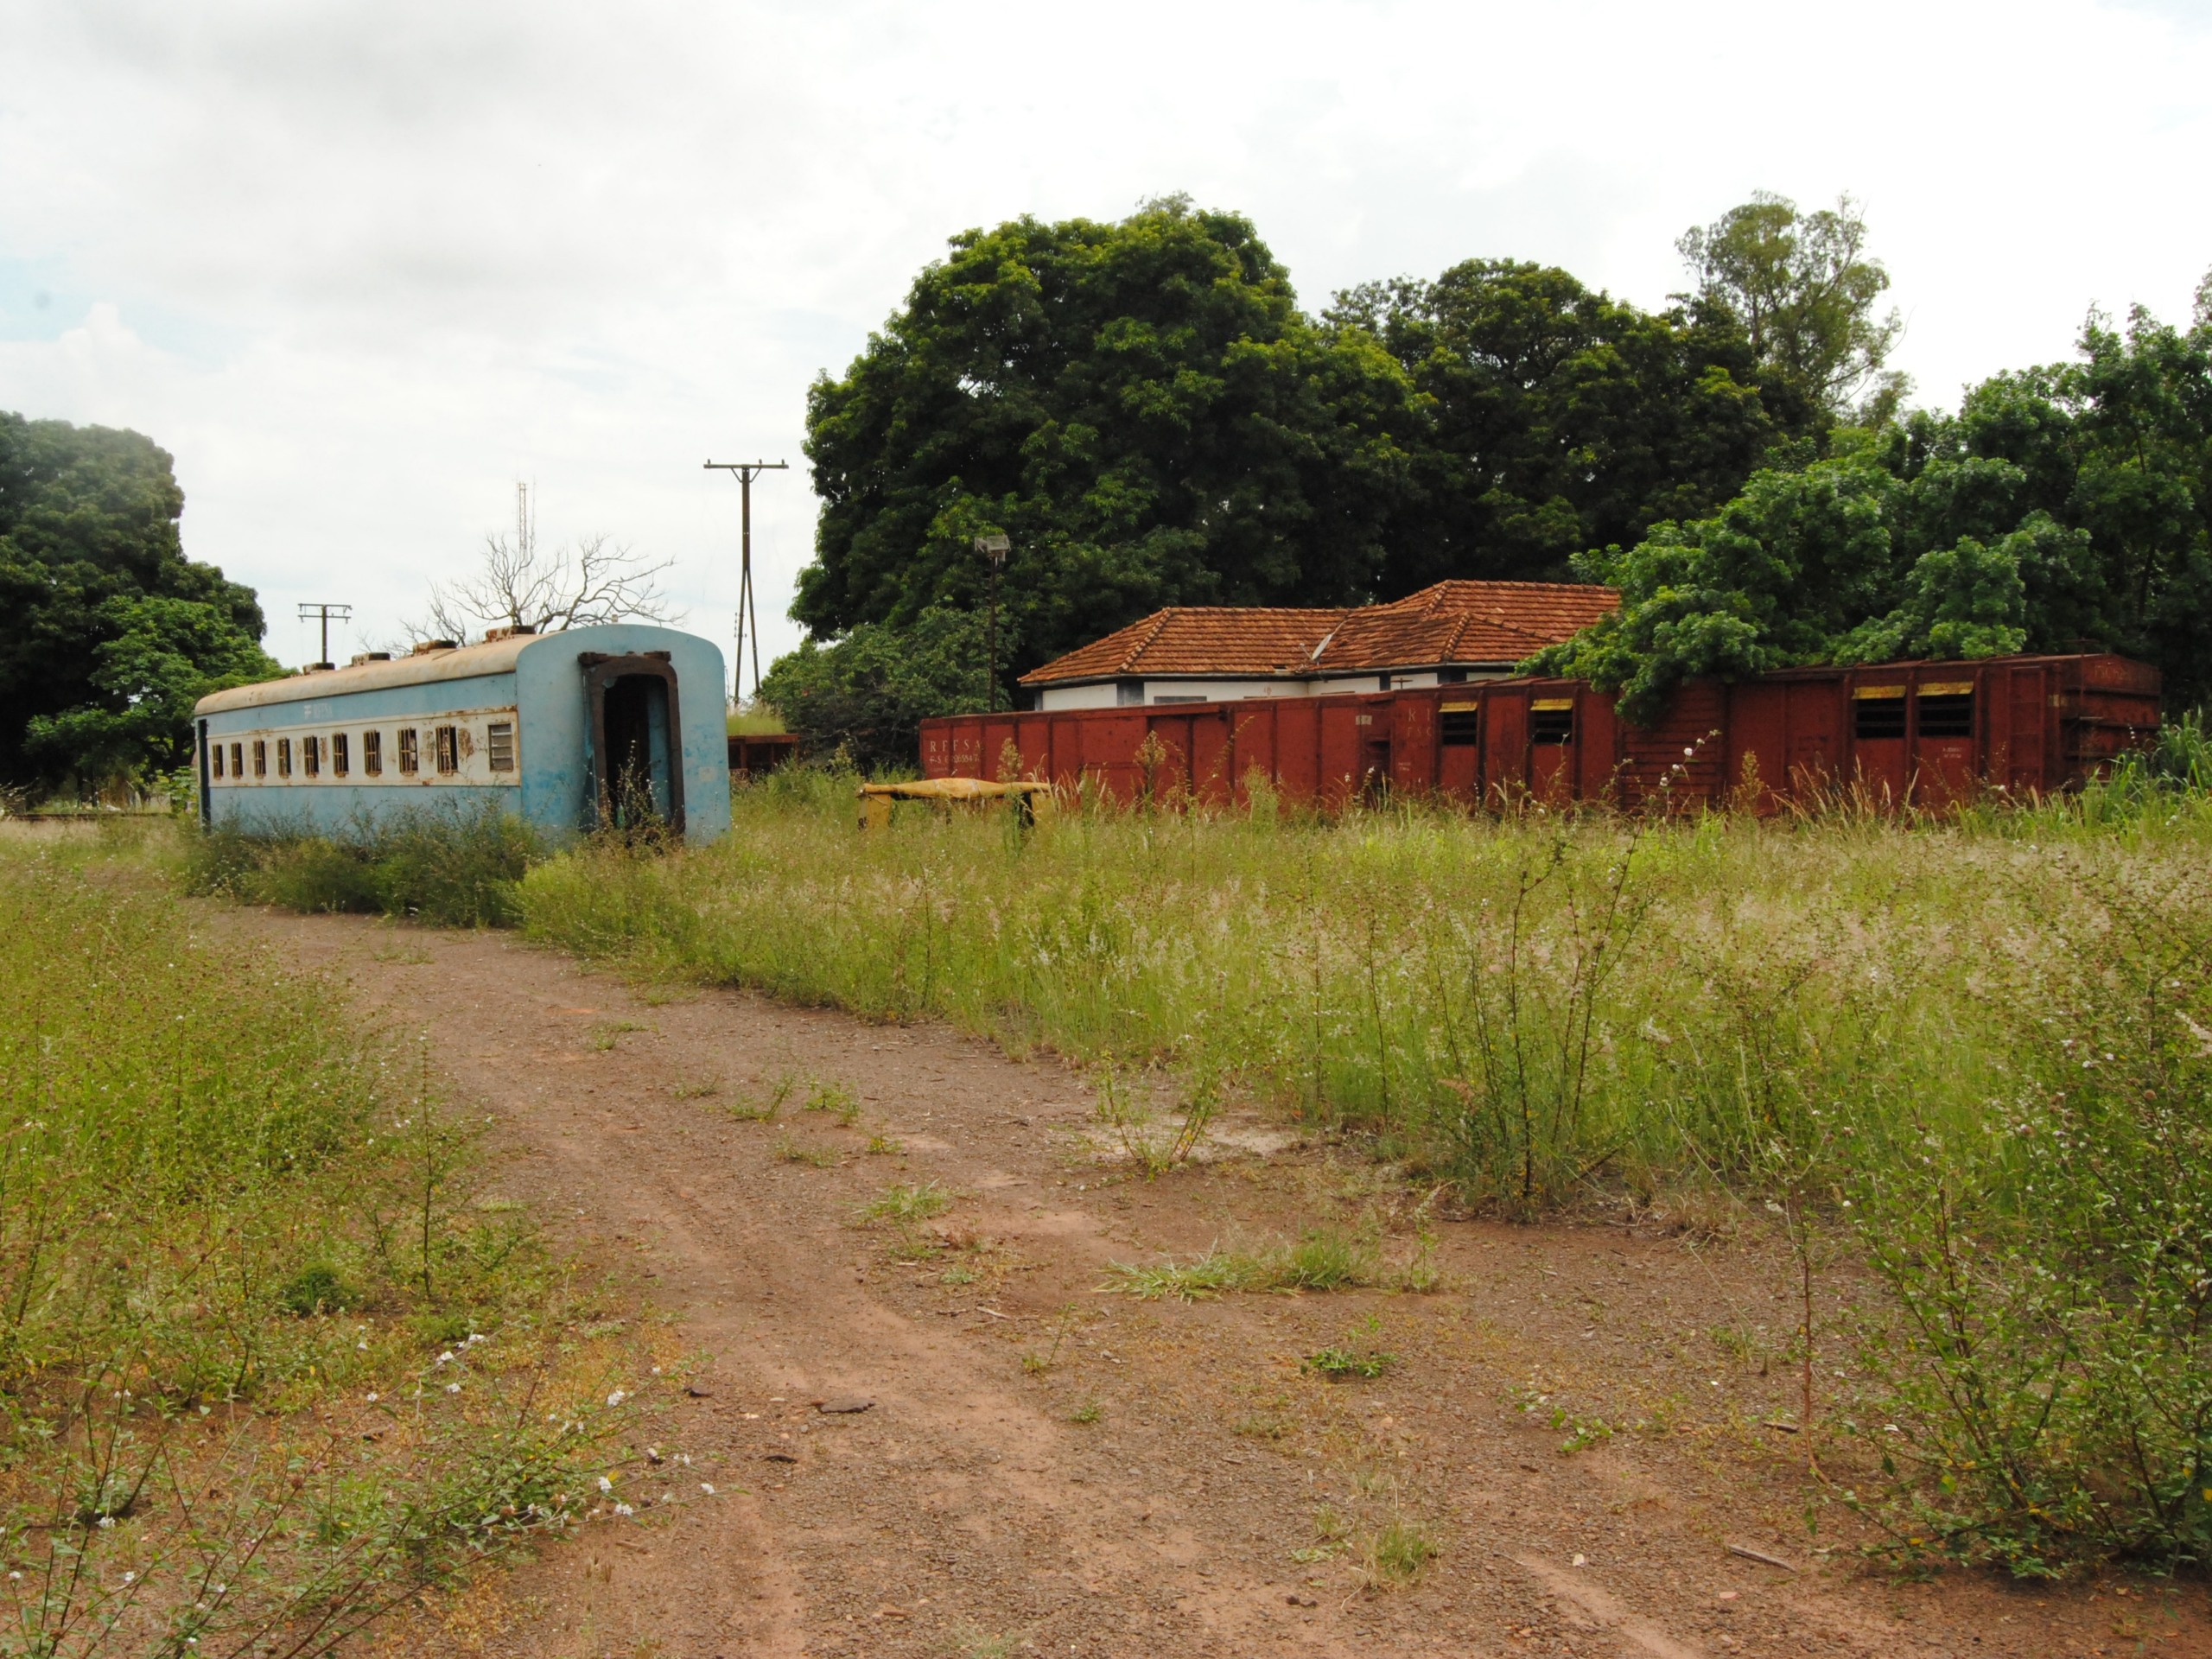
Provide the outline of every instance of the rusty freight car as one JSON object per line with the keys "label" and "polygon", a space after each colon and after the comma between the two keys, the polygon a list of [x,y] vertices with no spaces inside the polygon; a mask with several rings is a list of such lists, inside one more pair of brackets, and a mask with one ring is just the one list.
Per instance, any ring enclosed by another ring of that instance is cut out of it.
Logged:
{"label": "rusty freight car", "polygon": [[1248,776],[1262,776],[1287,801],[1334,809],[1379,791],[1476,802],[1608,800],[1639,810],[1736,805],[1763,811],[1842,785],[1881,802],[1934,807],[1991,790],[2023,797],[2074,789],[2157,730],[2161,682],[2154,668],[2112,654],[2082,654],[1789,670],[1732,683],[1694,681],[1679,689],[1662,721],[1641,729],[1618,717],[1612,698],[1583,682],[1519,677],[1370,693],[952,716],[924,721],[920,752],[925,777],[1034,778],[1071,785],[1088,776],[1117,798],[1242,802]]}

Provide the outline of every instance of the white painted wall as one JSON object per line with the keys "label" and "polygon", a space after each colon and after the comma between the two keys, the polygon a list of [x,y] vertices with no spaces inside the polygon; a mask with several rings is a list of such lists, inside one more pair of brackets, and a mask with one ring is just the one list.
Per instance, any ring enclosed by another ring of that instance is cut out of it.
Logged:
{"label": "white painted wall", "polygon": [[[1144,703],[1156,706],[1164,700],[1225,702],[1262,697],[1296,697],[1381,690],[1381,676],[1369,672],[1307,679],[1213,679],[1154,678],[1143,681]],[[1115,681],[1044,687],[1037,707],[1046,712],[1116,707],[1119,702]],[[1392,689],[1432,686],[1440,683],[1436,670],[1394,672],[1389,678]],[[1469,682],[1509,677],[1511,671],[1470,669],[1465,677]]]}

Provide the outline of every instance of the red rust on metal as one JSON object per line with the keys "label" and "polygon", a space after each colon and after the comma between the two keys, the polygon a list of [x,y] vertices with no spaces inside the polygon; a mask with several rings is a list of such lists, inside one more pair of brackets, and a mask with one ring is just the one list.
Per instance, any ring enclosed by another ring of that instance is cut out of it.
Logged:
{"label": "red rust on metal", "polygon": [[1786,670],[1737,682],[1695,681],[1680,686],[1658,723],[1639,728],[1618,717],[1613,698],[1582,682],[1518,677],[1364,694],[942,717],[922,723],[922,763],[926,779],[977,779],[1003,772],[1010,744],[1024,779],[1072,787],[1087,779],[1120,801],[1244,803],[1250,780],[1260,779],[1286,802],[1335,809],[1382,791],[1479,803],[1607,801],[1630,810],[1672,811],[1712,806],[1767,812],[1847,793],[1866,804],[1936,808],[1987,795],[2025,798],[2075,790],[2155,734],[2161,715],[2158,671],[2118,655],[2085,654]]}

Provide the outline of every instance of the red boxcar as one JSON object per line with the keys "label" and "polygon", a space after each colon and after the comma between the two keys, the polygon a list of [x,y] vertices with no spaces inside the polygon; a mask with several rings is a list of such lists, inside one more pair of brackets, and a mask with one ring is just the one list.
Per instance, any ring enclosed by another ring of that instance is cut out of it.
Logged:
{"label": "red boxcar", "polygon": [[1121,799],[1243,801],[1247,778],[1256,771],[1287,801],[1338,808],[1363,791],[1439,794],[1466,802],[1611,800],[1629,808],[1731,804],[1764,810],[1840,786],[1861,788],[1877,801],[1935,806],[1992,788],[2022,796],[2074,789],[2158,728],[2160,677],[2150,666],[2111,654],[2086,654],[1789,670],[1731,683],[1701,680],[1681,687],[1659,724],[1640,729],[1617,717],[1612,698],[1579,681],[1517,678],[1355,695],[944,717],[923,722],[920,751],[925,776],[1026,777],[1072,785],[1089,775]]}

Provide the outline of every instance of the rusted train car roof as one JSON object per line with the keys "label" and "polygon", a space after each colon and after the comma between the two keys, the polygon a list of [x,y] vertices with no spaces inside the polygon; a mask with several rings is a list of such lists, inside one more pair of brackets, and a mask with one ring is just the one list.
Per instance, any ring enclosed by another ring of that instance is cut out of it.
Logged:
{"label": "rusted train car roof", "polygon": [[310,671],[218,691],[199,700],[196,715],[410,685],[469,678],[512,671],[521,652],[550,635],[514,635],[488,642],[326,671]]}

